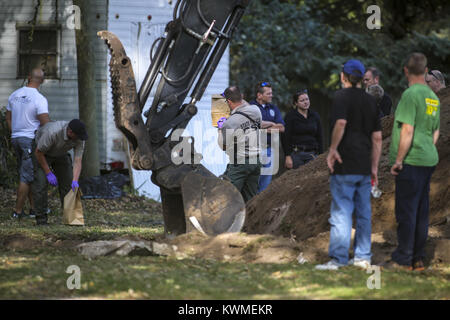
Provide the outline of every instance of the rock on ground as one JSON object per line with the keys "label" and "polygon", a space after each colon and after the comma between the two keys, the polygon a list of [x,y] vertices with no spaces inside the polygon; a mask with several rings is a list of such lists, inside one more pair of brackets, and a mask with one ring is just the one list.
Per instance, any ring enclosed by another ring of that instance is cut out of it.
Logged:
{"label": "rock on ground", "polygon": [[89,259],[92,259],[100,256],[113,255],[111,254],[122,256],[134,255],[143,256],[155,255],[160,256],[174,256],[174,251],[171,246],[150,241],[142,241],[120,240],[106,241],[100,240],[102,241],[96,241],[79,244],[76,248],[81,254]]}

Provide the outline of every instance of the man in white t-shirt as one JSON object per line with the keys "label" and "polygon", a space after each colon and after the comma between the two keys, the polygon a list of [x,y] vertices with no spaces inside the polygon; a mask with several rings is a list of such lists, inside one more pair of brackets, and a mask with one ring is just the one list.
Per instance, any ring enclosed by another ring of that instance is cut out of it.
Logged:
{"label": "man in white t-shirt", "polygon": [[9,127],[11,131],[11,141],[17,156],[20,183],[17,192],[17,197],[15,209],[12,215],[13,218],[22,218],[24,215],[23,208],[27,195],[30,202],[30,216],[33,216],[34,206],[30,186],[34,179],[34,172],[32,156],[35,146],[34,140],[37,129],[41,126],[49,122],[48,104],[47,100],[38,90],[44,79],[44,73],[42,69],[33,69],[28,77],[28,85],[13,92],[8,99],[6,118]]}

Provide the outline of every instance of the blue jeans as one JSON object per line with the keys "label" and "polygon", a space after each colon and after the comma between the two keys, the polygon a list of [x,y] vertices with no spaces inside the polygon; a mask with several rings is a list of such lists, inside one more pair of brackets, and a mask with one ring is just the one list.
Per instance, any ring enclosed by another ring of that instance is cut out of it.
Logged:
{"label": "blue jeans", "polygon": [[[272,164],[272,154],[270,146],[269,148],[265,149],[261,151],[262,155],[262,166],[261,171],[263,172],[270,169],[263,169],[266,168],[270,168]],[[258,188],[258,193],[262,192],[263,191],[267,188],[270,183],[272,179],[272,175],[265,175],[261,174],[259,179]]]}
{"label": "blue jeans", "polygon": [[360,259],[371,260],[371,248],[371,179],[370,175],[331,175],[330,187],[332,196],[331,211],[331,215],[329,222],[331,225],[329,251],[329,256],[341,264],[347,265],[351,240],[352,220],[353,211],[356,215],[356,230],[354,246],[354,255],[355,259]]}

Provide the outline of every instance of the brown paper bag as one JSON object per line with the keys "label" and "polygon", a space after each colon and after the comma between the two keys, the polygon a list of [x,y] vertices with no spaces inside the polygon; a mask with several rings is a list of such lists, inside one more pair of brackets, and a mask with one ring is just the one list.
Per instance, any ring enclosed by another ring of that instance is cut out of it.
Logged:
{"label": "brown paper bag", "polygon": [[84,220],[82,204],[81,199],[81,192],[80,188],[75,188],[75,192],[71,189],[64,198],[64,210],[62,220],[62,224],[75,225],[84,225]]}
{"label": "brown paper bag", "polygon": [[211,115],[212,123],[213,127],[218,127],[217,122],[221,117],[225,117],[228,118],[230,114],[230,110],[226,102],[225,98],[224,98],[219,94],[213,94],[212,96]]}

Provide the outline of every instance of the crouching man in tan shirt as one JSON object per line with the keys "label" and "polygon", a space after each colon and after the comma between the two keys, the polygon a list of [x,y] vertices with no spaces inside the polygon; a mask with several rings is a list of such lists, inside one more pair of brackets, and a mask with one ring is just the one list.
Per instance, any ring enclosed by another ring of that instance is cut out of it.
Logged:
{"label": "crouching man in tan shirt", "polygon": [[[36,221],[38,225],[44,225],[48,224],[46,210],[48,201],[47,192],[48,183],[54,186],[58,186],[62,208],[64,198],[71,188],[74,190],[79,187],[78,182],[82,167],[82,159],[84,148],[84,141],[88,138],[84,123],[78,119],[74,119],[69,122],[64,121],[49,122],[38,130],[36,134],[36,147],[35,154],[37,163],[35,166],[35,179],[33,183],[33,197],[35,201],[36,213]],[[74,165],[72,170],[72,160],[68,151],[74,148]]]}

